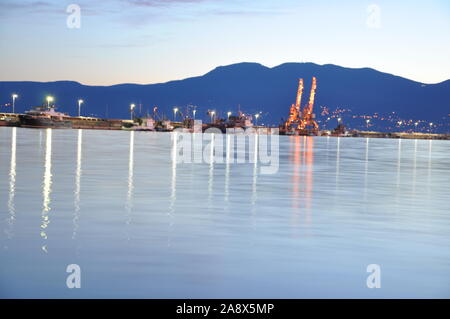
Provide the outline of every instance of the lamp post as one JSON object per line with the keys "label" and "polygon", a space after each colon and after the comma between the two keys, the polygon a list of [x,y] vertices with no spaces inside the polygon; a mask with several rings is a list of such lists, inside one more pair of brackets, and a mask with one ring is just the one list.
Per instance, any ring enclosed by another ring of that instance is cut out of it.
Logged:
{"label": "lamp post", "polygon": [[18,96],[17,94],[12,94],[12,113],[15,113],[15,99],[19,97]]}
{"label": "lamp post", "polygon": [[417,131],[417,127],[419,123],[417,122],[414,123],[415,127],[415,131]]}
{"label": "lamp post", "polygon": [[368,129],[370,121],[370,119],[367,119],[366,121],[366,125],[367,129]]}
{"label": "lamp post", "polygon": [[82,116],[81,115],[81,104],[85,102],[81,99],[79,99],[78,102],[78,117]]}
{"label": "lamp post", "polygon": [[428,125],[430,125],[430,134],[432,132],[432,128],[433,124],[432,122]]}
{"label": "lamp post", "polygon": [[230,110],[228,113],[227,111],[227,115],[228,121],[232,113]]}
{"label": "lamp post", "polygon": [[259,113],[257,114],[255,114],[255,120],[256,118],[255,125],[256,126],[257,126],[257,122],[260,115]]}
{"label": "lamp post", "polygon": [[195,108],[193,111],[193,118],[195,121],[196,110]]}
{"label": "lamp post", "polygon": [[50,108],[50,103],[54,101],[54,98],[51,96],[47,96],[46,99],[47,103],[47,107]]}
{"label": "lamp post", "polygon": [[135,104],[130,104],[130,110],[131,116],[131,120],[133,120],[134,116],[134,112]]}
{"label": "lamp post", "polygon": [[176,115],[178,111],[178,109],[176,106],[173,110],[174,114],[174,123],[176,120]]}
{"label": "lamp post", "polygon": [[215,111],[213,111],[210,113],[211,117],[211,123],[214,123],[213,120],[215,113]]}

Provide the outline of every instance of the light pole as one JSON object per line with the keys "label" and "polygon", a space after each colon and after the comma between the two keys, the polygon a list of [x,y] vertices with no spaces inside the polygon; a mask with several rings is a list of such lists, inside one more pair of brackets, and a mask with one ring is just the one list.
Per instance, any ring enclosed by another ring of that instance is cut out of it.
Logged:
{"label": "light pole", "polygon": [[257,126],[257,122],[260,115],[259,113],[257,114],[255,114],[255,120],[256,118],[255,125],[256,126]]}
{"label": "light pole", "polygon": [[228,121],[232,113],[230,110],[228,113],[227,111],[227,115]]}
{"label": "light pole", "polygon": [[432,122],[428,125],[430,125],[430,134],[432,132],[432,128],[433,124]]}
{"label": "light pole", "polygon": [[193,118],[195,121],[196,110],[195,108],[193,111]]}
{"label": "light pole", "polygon": [[17,94],[12,94],[12,113],[15,113],[15,99],[19,97],[18,96]]}
{"label": "light pole", "polygon": [[81,115],[81,104],[85,102],[81,99],[79,99],[78,102],[78,117],[82,116]]}
{"label": "light pole", "polygon": [[415,127],[415,131],[417,131],[417,127],[419,123],[417,122],[414,123]]}
{"label": "light pole", "polygon": [[367,129],[368,129],[370,121],[370,119],[367,119],[366,121],[366,125]]}
{"label": "light pole", "polygon": [[134,112],[135,104],[130,104],[130,110],[131,116],[131,120],[133,120],[134,116]]}
{"label": "light pole", "polygon": [[211,123],[214,123],[213,120],[215,113],[215,111],[213,111],[210,113],[211,117]]}
{"label": "light pole", "polygon": [[47,96],[46,99],[47,103],[47,107],[50,108],[50,103],[54,101],[54,98],[51,96]]}
{"label": "light pole", "polygon": [[176,115],[178,111],[178,109],[176,106],[173,110],[174,114],[174,123],[176,120]]}
{"label": "light pole", "polygon": [[342,120],[339,116],[338,121],[338,125],[340,125]]}

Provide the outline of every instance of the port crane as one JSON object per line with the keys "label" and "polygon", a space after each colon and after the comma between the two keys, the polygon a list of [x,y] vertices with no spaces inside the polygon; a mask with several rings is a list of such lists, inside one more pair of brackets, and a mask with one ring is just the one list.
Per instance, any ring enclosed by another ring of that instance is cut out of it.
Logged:
{"label": "port crane", "polygon": [[317,85],[316,77],[313,77],[309,100],[307,104],[303,108],[301,111],[301,101],[304,87],[303,83],[303,79],[299,79],[299,83],[297,92],[296,103],[291,105],[289,117],[285,123],[284,128],[287,131],[292,131],[297,133],[306,134],[317,134],[318,130],[318,125],[315,119],[315,115],[313,112],[313,108],[314,104]]}

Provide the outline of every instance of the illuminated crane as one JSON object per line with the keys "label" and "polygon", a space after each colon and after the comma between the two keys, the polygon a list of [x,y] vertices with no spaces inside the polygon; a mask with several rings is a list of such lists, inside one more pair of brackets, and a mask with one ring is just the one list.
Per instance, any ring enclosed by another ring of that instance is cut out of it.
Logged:
{"label": "illuminated crane", "polygon": [[299,83],[298,87],[296,100],[296,104],[292,104],[291,107],[289,117],[285,124],[286,129],[287,128],[289,127],[293,124],[300,124],[301,110],[300,112],[301,101],[303,90],[303,79],[299,79]]}
{"label": "illuminated crane", "polygon": [[317,84],[316,83],[316,77],[312,77],[312,84],[310,94],[310,98],[308,103],[304,108],[302,113],[302,117],[301,124],[299,128],[301,129],[305,129],[309,127],[313,127],[316,131],[318,129],[318,125],[316,121],[315,120],[315,114],[313,113],[313,109]]}
{"label": "illuminated crane", "polygon": [[304,107],[301,111],[301,100],[304,86],[303,85],[303,79],[299,79],[299,84],[297,92],[296,103],[291,105],[289,117],[284,126],[285,130],[291,131],[295,131],[298,133],[309,133],[308,130],[309,130],[313,133],[317,133],[318,128],[318,124],[315,120],[315,114],[313,113],[313,109],[317,84],[316,77],[312,77],[312,84],[310,94],[309,102]]}

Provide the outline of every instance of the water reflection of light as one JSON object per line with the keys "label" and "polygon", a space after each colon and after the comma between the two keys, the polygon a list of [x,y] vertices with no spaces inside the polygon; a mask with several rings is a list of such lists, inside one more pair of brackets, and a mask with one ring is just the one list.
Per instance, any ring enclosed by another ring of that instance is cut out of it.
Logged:
{"label": "water reflection of light", "polygon": [[313,150],[314,146],[314,138],[310,136],[306,138],[306,150],[304,154],[305,170],[306,174],[305,179],[305,199],[306,221],[309,224],[311,221],[312,198],[313,180],[313,172],[314,154]]}
{"label": "water reflection of light", "polygon": [[77,149],[77,159],[75,179],[75,198],[74,200],[75,212],[73,220],[73,233],[72,238],[75,239],[78,228],[78,224],[80,208],[80,193],[81,187],[80,182],[81,184],[82,164],[82,130],[80,129],[78,130]]}
{"label": "water reflection of light", "polygon": [[172,146],[172,169],[171,190],[171,209],[169,210],[172,210],[176,199],[176,187],[177,167],[177,144],[178,134],[177,132],[173,132],[172,137],[173,141]]}
{"label": "water reflection of light", "polygon": [[11,238],[13,235],[13,226],[16,218],[15,211],[15,207],[14,200],[15,196],[16,174],[16,127],[12,128],[11,146],[11,150],[10,171],[9,176],[10,180],[9,189],[8,208],[9,212],[8,224],[10,228],[7,232],[8,238]]}
{"label": "water reflection of light", "polygon": [[[398,190],[400,186],[401,168],[401,147],[402,139],[399,139],[398,142],[398,147],[397,164],[397,188]],[[399,191],[397,191],[397,194],[399,194]]]}
{"label": "water reflection of light", "polygon": [[254,159],[253,157],[254,162],[253,173],[252,194],[252,210],[254,211],[257,198],[257,186],[258,166],[258,150],[259,136],[258,134],[254,134],[249,138],[254,138]]}
{"label": "water reflection of light", "polygon": [[210,133],[211,138],[210,149],[210,160],[209,158],[210,164],[209,169],[208,188],[208,200],[210,207],[212,203],[213,188],[214,176],[214,159],[215,135],[214,133]]}
{"label": "water reflection of light", "polygon": [[416,138],[414,141],[414,151],[413,168],[413,180],[412,184],[413,201],[415,201],[416,185],[416,176],[417,158],[417,147],[418,141]]}
{"label": "water reflection of light", "polygon": [[367,191],[368,177],[368,173],[369,155],[369,138],[366,138],[365,158],[364,177],[364,199],[365,203],[367,199]]}
{"label": "water reflection of light", "polygon": [[300,136],[293,137],[294,141],[294,148],[292,160],[293,165],[292,180],[292,207],[297,211],[300,207],[300,192],[299,188],[301,180],[300,172],[302,163],[301,162],[301,149],[302,145]]}
{"label": "water reflection of light", "polygon": [[129,151],[129,155],[128,176],[128,185],[127,198],[128,206],[131,207],[132,203],[132,198],[134,186],[133,183],[134,163],[134,131],[130,131]]}
{"label": "water reflection of light", "polygon": [[428,168],[427,172],[428,172],[427,176],[428,194],[429,196],[431,193],[431,185],[430,181],[432,164],[432,141],[430,138],[429,143],[429,148],[428,153],[429,151],[428,162]]}
{"label": "water reflection of light", "polygon": [[336,158],[336,189],[338,189],[339,182],[340,158],[340,137],[337,137],[337,141]]}
{"label": "water reflection of light", "polygon": [[171,235],[173,228],[173,221],[175,209],[176,196],[177,172],[177,156],[178,151],[177,147],[178,137],[178,132],[173,132],[171,136],[172,140],[172,148],[171,152],[172,160],[172,168],[171,187],[171,191],[169,208],[167,213],[169,220],[168,225],[168,229],[167,246],[170,247],[171,245]]}
{"label": "water reflection of light", "polygon": [[[311,219],[311,215],[313,192],[313,171],[314,155],[313,151],[314,147],[314,137],[304,136],[295,136],[293,141],[294,146],[292,152],[291,161],[293,165],[292,180],[292,207],[295,213],[294,223],[298,223],[299,212],[303,209],[305,223],[310,225]],[[302,182],[302,172],[304,172],[304,177]]]}
{"label": "water reflection of light", "polygon": [[[43,206],[42,215],[41,232],[41,236],[45,241],[47,238],[47,228],[50,222],[49,215],[51,199],[51,195],[52,175],[51,171],[52,151],[52,129],[46,129],[46,134],[45,157],[45,167],[43,181]],[[47,247],[45,243],[42,247],[43,251],[47,252]]]}
{"label": "water reflection of light", "polygon": [[231,153],[231,138],[232,138],[231,134],[227,134],[226,137],[227,137],[226,146],[226,159],[225,178],[225,201],[227,201],[228,203],[229,197],[229,181],[230,173]]}
{"label": "water reflection of light", "polygon": [[[127,196],[126,209],[127,213],[125,222],[127,227],[131,224],[131,214],[133,203],[133,197],[134,183],[133,179],[134,169],[134,131],[130,132],[129,148],[129,152],[128,175],[128,183]],[[130,240],[128,228],[125,229],[127,239]]]}

